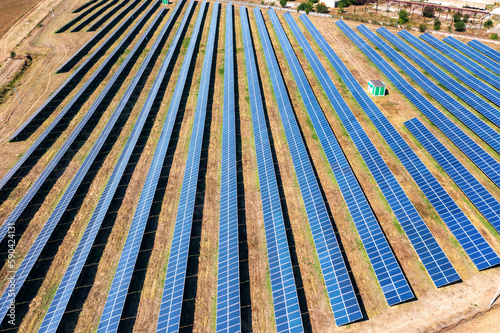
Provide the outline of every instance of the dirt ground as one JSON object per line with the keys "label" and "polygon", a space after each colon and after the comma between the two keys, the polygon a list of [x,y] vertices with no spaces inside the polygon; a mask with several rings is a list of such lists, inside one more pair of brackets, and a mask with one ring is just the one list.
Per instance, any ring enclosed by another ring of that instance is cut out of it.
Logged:
{"label": "dirt ground", "polygon": [[[303,283],[298,287],[308,310],[303,315],[313,332],[494,332],[498,324],[498,306],[487,312],[489,302],[500,284],[500,268],[478,272],[359,106],[300,21],[297,21],[339,90],[464,281],[436,290],[394,215],[321,88],[281,13],[277,13],[323,110],[352,167],[418,300],[388,308],[335,180],[316,136],[268,16],[263,13],[289,93],[295,113],[337,229],[368,320],[336,328],[272,87],[252,8],[248,8],[292,253],[295,254],[294,271]],[[93,35],[87,32],[54,34],[56,30],[71,17],[71,11],[86,1],[43,1],[0,39],[1,51],[8,52],[13,46],[18,54],[32,54],[33,64],[17,83],[21,104],[13,96],[0,107],[0,176],[3,176],[63,107],[59,107],[26,142],[5,143],[6,139],[71,73],[54,75],[54,71]],[[152,215],[140,256],[146,261],[133,273],[142,283],[140,290],[130,290],[130,306],[136,310],[123,315],[121,326],[137,332],[155,330],[203,65],[205,47],[212,8],[210,5],[200,41],[200,52],[193,58],[192,81],[181,121],[177,125],[177,144],[168,150],[169,179],[164,179],[164,193],[156,204],[160,208]],[[199,233],[190,241],[199,242],[197,252],[198,270],[189,277],[196,285],[195,299],[186,301],[195,304],[191,322],[183,327],[197,332],[215,331],[217,289],[217,245],[224,66],[225,2],[221,6],[215,70],[212,74],[215,78],[209,127],[211,133],[205,146],[206,169],[203,189],[198,194],[205,201],[196,208],[199,219],[193,221]],[[239,8],[234,9],[242,178],[239,184],[247,239],[251,321],[246,324],[255,332],[271,332],[275,329],[240,19]],[[311,18],[356,78],[363,86],[369,79],[383,79],[391,93],[383,98],[373,98],[382,111],[390,120],[497,252],[500,253],[500,238],[463,194],[404,128],[403,122],[418,116],[479,180],[500,201],[500,191],[399,92],[336,26],[332,19]],[[94,245],[103,249],[102,257],[90,266],[95,266],[95,283],[78,285],[79,290],[89,290],[74,323],[70,323],[76,331],[95,331],[167,111],[200,5],[195,9],[142,153],[138,158],[128,186],[124,190],[123,201],[116,211],[107,242]],[[117,159],[134,124],[167,51],[165,46],[157,61],[122,131],[91,184],[84,200],[54,258],[40,288],[21,324],[20,330],[28,332],[37,330]],[[16,250],[21,258],[30,247],[63,191],[83,161],[147,53],[141,55],[89,138],[67,166],[30,222]],[[0,206],[0,219],[4,221],[88,109],[120,64],[117,63],[50,149]],[[437,103],[433,103],[499,160],[496,154]],[[65,105],[111,51],[108,51],[63,102]],[[184,7],[166,43],[169,46],[186,8]],[[47,8],[55,8],[55,18],[47,16]],[[145,47],[149,50],[160,29]],[[6,269],[0,270],[0,277],[6,277]],[[139,37],[128,48],[131,49]]]}

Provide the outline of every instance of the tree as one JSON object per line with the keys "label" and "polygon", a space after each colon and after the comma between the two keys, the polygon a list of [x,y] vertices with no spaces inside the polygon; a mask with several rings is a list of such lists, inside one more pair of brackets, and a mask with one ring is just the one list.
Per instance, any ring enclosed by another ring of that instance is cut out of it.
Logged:
{"label": "tree", "polygon": [[463,22],[466,23],[467,23],[470,17],[469,14],[465,14],[463,17]]}
{"label": "tree", "polygon": [[398,17],[399,15],[399,21],[398,19],[399,24],[404,24],[408,22],[409,20],[409,16],[408,12],[404,9],[401,9],[399,12]]}
{"label": "tree", "polygon": [[11,58],[15,58],[16,56],[16,52],[14,51],[10,51],[10,56]]}
{"label": "tree", "polygon": [[300,3],[298,7],[297,6],[297,11],[301,11],[300,10],[304,11],[305,9],[305,3]]}
{"label": "tree", "polygon": [[493,21],[490,19],[489,19],[484,23],[484,27],[488,29],[492,28],[493,26]]}
{"label": "tree", "polygon": [[317,3],[315,9],[317,13],[326,13],[328,11],[328,7],[323,3]]}
{"label": "tree", "polygon": [[491,33],[490,39],[494,40],[498,40],[498,34],[497,33],[493,33],[492,35]]}
{"label": "tree", "polygon": [[433,29],[437,31],[439,31],[441,28],[441,21],[437,18],[435,18],[434,23]]}
{"label": "tree", "polygon": [[287,3],[287,0],[279,0],[280,4],[282,7],[286,7]]}
{"label": "tree", "polygon": [[435,8],[432,6],[425,6],[422,12],[422,15],[425,17],[430,18],[434,17]]}
{"label": "tree", "polygon": [[462,16],[460,12],[455,12],[453,15],[453,21],[456,22],[460,21]]}
{"label": "tree", "polygon": [[419,30],[421,33],[425,33],[428,27],[427,28],[427,24],[423,23],[422,22],[419,26]]}
{"label": "tree", "polygon": [[466,30],[466,26],[464,22],[460,20],[460,21],[455,22],[454,25],[456,31],[462,32]]}
{"label": "tree", "polygon": [[307,2],[306,4],[305,2],[304,9],[305,13],[308,14],[313,10],[313,4],[311,2]]}

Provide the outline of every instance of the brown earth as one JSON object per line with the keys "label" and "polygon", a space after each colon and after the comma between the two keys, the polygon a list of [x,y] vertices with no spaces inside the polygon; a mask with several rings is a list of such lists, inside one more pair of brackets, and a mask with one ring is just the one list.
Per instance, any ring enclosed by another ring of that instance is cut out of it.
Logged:
{"label": "brown earth", "polygon": [[[461,276],[464,282],[436,290],[380,191],[323,92],[281,14],[279,16],[316,95],[418,299],[416,301],[388,308],[365,252],[313,129],[267,14],[264,15],[297,118],[335,223],[369,320],[335,328],[319,265],[273,92],[252,9],[248,8],[271,135],[298,262],[294,268],[302,278],[304,295],[313,332],[432,332],[453,327],[457,332],[480,331],[495,326],[497,308],[482,315],[500,284],[499,267],[478,273],[448,230],[364,113],[358,106],[302,24],[298,23],[354,113]],[[243,180],[251,293],[252,329],[257,332],[275,331],[239,10],[234,9]],[[144,275],[144,285],[137,300],[137,315],[121,319],[138,333],[155,329],[195,109],[204,51],[194,57],[193,77],[175,150],[171,151],[171,168],[157,220],[157,228],[146,233],[155,245],[142,247],[141,255],[150,255],[145,271],[135,273]],[[334,20],[310,17],[363,86],[370,79],[383,79],[388,85],[390,95],[373,99],[498,253],[500,252],[500,238],[446,175],[404,128],[403,122],[417,115],[458,158],[500,200],[499,190],[448,139],[420,114],[334,24]],[[72,10],[84,2],[59,1],[55,18],[45,17],[42,27],[22,36],[17,52],[34,54],[33,64],[17,84],[22,103],[19,106],[13,96],[0,107],[0,141],[3,142],[70,74],[53,74],[53,71],[93,35],[91,33],[53,34]],[[193,330],[197,332],[213,331],[215,327],[215,301],[217,288],[217,246],[221,132],[222,130],[225,6],[222,4],[202,218],[193,223],[201,228]],[[185,36],[181,52],[173,68],[163,101],[122,202],[106,244],[96,244],[105,250],[97,265],[96,282],[90,286],[79,286],[90,291],[82,307],[75,329],[78,331],[95,331],[176,83],[199,6],[196,8]],[[56,255],[37,295],[21,325],[21,331],[34,331],[40,324],[79,239],[134,124],[166,52],[165,47],[117,140],[90,186],[90,189]],[[94,143],[146,53],[143,53],[107,109],[90,137],[62,174],[31,221],[16,250],[20,259],[28,250],[62,193]],[[38,176],[119,66],[116,63],[102,84],[71,122],[67,129],[17,187],[7,201],[0,205],[0,218],[4,220]],[[0,154],[5,157],[0,164],[0,175],[4,175],[19,157],[53,119],[61,107],[26,142],[0,144]],[[211,6],[205,21],[200,49],[206,44]],[[106,57],[105,55],[66,99],[64,105]],[[460,123],[455,122],[487,150],[487,146]],[[0,41],[8,40],[12,43],[16,34],[10,31]],[[167,46],[172,41],[179,19],[167,40]],[[158,33],[148,43],[149,49]],[[5,267],[0,276],[5,277]]]}

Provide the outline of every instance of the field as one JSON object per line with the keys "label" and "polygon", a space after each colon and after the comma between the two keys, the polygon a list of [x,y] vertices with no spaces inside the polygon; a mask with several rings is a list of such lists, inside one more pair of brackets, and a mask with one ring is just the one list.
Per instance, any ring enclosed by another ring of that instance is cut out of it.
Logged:
{"label": "field", "polygon": [[[389,308],[311,122],[268,14],[262,11],[296,117],[332,220],[337,230],[363,311],[364,320],[336,328],[252,8],[247,6],[281,202],[305,329],[314,332],[494,332],[500,314],[498,305],[487,308],[500,284],[499,266],[479,273],[419,188],[356,101],[296,14],[292,13],[313,49],[361,125],[460,275],[462,282],[436,289],[365,163],[347,133],[281,13],[276,12],[312,87],[316,97],[345,154],[415,295],[416,299]],[[96,330],[166,116],[200,7],[198,2],[58,328],[64,331],[92,332]],[[5,142],[10,136],[87,58],[82,59],[69,73],[55,74],[55,70],[95,34],[94,32],[53,33],[77,14],[70,13],[87,1],[42,0],[40,6],[55,6],[55,17],[37,12],[39,21],[26,15],[0,41],[3,51],[14,50],[20,57],[29,54],[33,63],[15,83],[21,102],[12,91],[0,106],[0,178],[11,168],[121,41],[115,41],[50,115],[26,141]],[[180,196],[208,37],[213,1],[206,13],[125,303],[119,331],[150,332],[155,331]],[[220,177],[221,177],[226,4],[221,5],[189,251],[189,267],[186,281],[181,328],[184,331],[207,332],[216,330]],[[160,52],[118,123],[117,129],[91,169],[18,296],[16,326],[3,325],[0,332],[35,332],[40,326],[64,273],[154,83],[156,76],[187,7],[186,3],[181,10]],[[239,7],[235,6],[236,122],[240,243],[242,331],[271,332],[276,331]],[[500,236],[405,127],[404,122],[417,116],[498,201],[500,190],[396,88],[335,24],[335,19],[310,16],[314,24],[364,88],[374,78],[386,82],[389,94],[383,97],[372,97],[375,102],[497,253],[500,253]],[[78,149],[70,150],[17,225],[16,265],[18,268],[65,190],[92,148],[177,2],[159,8],[169,8],[133,65],[79,140]],[[53,142],[9,192],[0,194],[0,222],[5,220],[64,143],[142,35],[136,35]],[[416,88],[499,162],[500,155],[415,84]],[[5,291],[10,273],[6,264],[0,269],[0,286]],[[18,17],[37,5],[17,1]],[[16,35],[26,19],[36,26],[21,37]],[[377,51],[410,82],[415,83],[379,50]],[[144,32],[160,9],[157,9],[140,31]],[[5,258],[5,247],[0,246],[0,258]],[[426,72],[424,74],[437,85],[439,83]],[[354,29],[359,24],[346,21]]]}

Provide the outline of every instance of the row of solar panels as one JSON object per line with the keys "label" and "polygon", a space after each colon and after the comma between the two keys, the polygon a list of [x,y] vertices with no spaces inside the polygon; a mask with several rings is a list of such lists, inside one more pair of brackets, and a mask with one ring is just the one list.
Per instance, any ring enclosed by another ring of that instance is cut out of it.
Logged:
{"label": "row of solar panels", "polygon": [[69,21],[56,31],[56,33],[62,33],[68,30],[75,24],[78,22],[80,22],[77,26],[72,29],[71,32],[76,32],[80,31],[87,25],[98,17],[105,13],[109,8],[114,7],[106,13],[103,17],[92,25],[87,31],[94,31],[98,29],[106,19],[110,17],[119,10],[122,6],[126,4],[129,0],[101,0],[101,1],[92,6],[81,13]]}
{"label": "row of solar panels", "polygon": [[[297,123],[261,12],[255,7],[255,17],[275,95],[325,281],[337,325],[342,325],[363,318],[335,235]],[[271,9],[269,15],[310,117],[389,305],[400,303],[414,297],[381,229],[319,105],[277,16]],[[240,8],[257,158],[276,323],[278,331],[299,331],[303,328],[272,159],[249,24],[245,7]],[[285,18],[302,48],[329,99],[385,196],[437,287],[456,282],[460,278],[337,90],[290,14],[286,14]],[[236,164],[235,157],[234,97],[234,54],[232,15],[226,15],[226,58],[224,86],[224,128],[221,197],[220,237],[225,236],[227,241],[220,239],[217,311],[217,330],[231,331],[240,326],[239,297]],[[357,100],[428,198],[479,269],[483,269],[499,263],[499,258],[371,100],[306,16],[300,16],[303,22]],[[211,66],[218,12],[218,4],[213,11],[209,38],[203,71],[200,91],[168,265],[158,325],[158,331],[176,331],[179,327],[196,188]],[[177,113],[206,6],[203,1],[191,38],[164,126],[118,266],[99,326],[99,331],[115,331],[118,326],[149,213]],[[191,1],[139,118],[101,198],[42,325],[41,331],[56,330],[99,227],[103,219],[148,113],[194,6]],[[474,177],[457,167],[453,158],[417,119],[405,124],[409,129],[455,181],[468,185],[487,205],[475,201],[476,206],[495,212],[496,207],[473,182]],[[22,285],[85,174],[106,138],[108,132],[104,130],[86,161],[63,197],[18,271],[17,281]],[[339,21],[340,27],[383,71],[414,103],[416,94],[396,76],[395,71],[346,25]],[[174,10],[155,45],[159,44],[181,5],[181,1]],[[432,119],[431,106],[424,103],[421,110]],[[11,296],[4,294],[0,303],[3,312]],[[228,4],[227,13],[232,13],[232,7]],[[495,214],[489,214],[491,219],[498,218]],[[113,127],[112,119],[107,126]]]}

